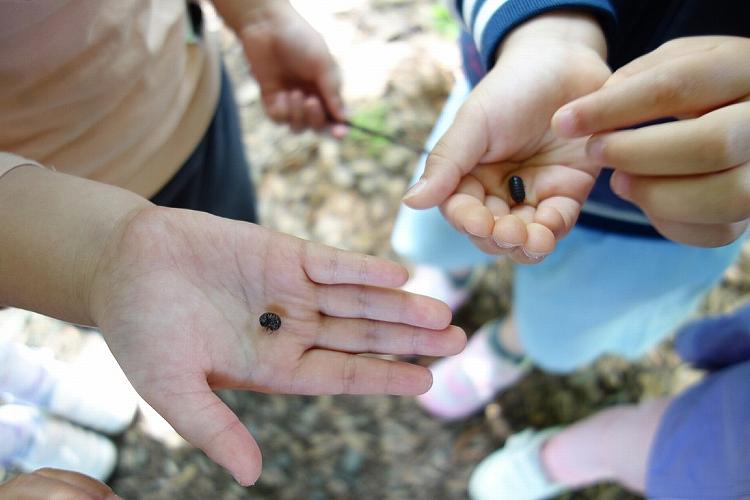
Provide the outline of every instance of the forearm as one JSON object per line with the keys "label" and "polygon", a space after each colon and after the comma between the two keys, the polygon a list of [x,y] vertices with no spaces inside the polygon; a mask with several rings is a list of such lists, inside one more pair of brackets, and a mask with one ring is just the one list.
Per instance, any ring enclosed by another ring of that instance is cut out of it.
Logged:
{"label": "forearm", "polygon": [[225,22],[236,34],[240,35],[247,27],[265,23],[282,14],[295,11],[288,0],[213,0],[213,4],[219,14]]}
{"label": "forearm", "polygon": [[19,307],[80,324],[93,324],[89,305],[91,286],[99,260],[131,215],[152,204],[141,197],[125,190],[32,166],[21,166],[10,171],[0,178],[0,282],[0,304]]}

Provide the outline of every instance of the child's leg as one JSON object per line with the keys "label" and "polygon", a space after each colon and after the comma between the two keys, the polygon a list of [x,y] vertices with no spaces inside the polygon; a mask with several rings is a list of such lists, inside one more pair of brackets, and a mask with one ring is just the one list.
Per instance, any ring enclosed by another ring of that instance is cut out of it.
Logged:
{"label": "child's leg", "polygon": [[561,430],[554,428],[538,431],[527,429],[508,438],[504,447],[485,458],[475,469],[469,481],[469,492],[472,500],[490,500],[500,498],[535,500],[556,496],[576,488],[602,481],[617,481],[622,485],[641,492],[645,490],[646,472],[653,442],[669,401],[659,400],[635,406],[624,406],[605,410],[566,429]]}
{"label": "child's leg", "polygon": [[664,240],[632,237],[575,227],[546,260],[534,266],[517,266],[514,279],[514,308],[520,340],[526,353],[535,364],[549,371],[570,372],[605,354],[614,354],[636,360],[658,342],[674,331],[687,319],[701,299],[719,280],[741,251],[743,240],[721,248],[701,248],[684,246]]}
{"label": "child's leg", "polygon": [[687,358],[704,366],[722,367],[720,371],[711,374],[694,387],[675,397],[606,409],[563,430],[551,429],[540,432],[528,430],[510,437],[504,447],[483,460],[475,470],[470,481],[470,492],[473,499],[508,498],[538,499],[609,479],[655,498],[744,498],[749,490],[750,464],[747,445],[750,440],[750,393],[746,389],[750,373],[750,360],[746,361],[750,336],[748,321],[750,306],[746,306],[729,315],[705,319],[684,327],[677,335],[676,346]]}
{"label": "child's leg", "polygon": [[661,419],[672,399],[659,399],[635,405],[620,406],[603,410],[567,428],[551,438],[542,448],[542,463],[550,480],[571,487],[580,487],[599,482],[611,480],[639,492],[644,492],[649,453]]}
{"label": "child's leg", "polygon": [[488,388],[497,392],[516,382],[529,366],[513,366],[513,358],[525,355],[532,362],[550,371],[566,372],[574,370],[608,352],[635,359],[675,329],[691,312],[705,292],[716,283],[741,250],[742,242],[717,249],[691,248],[666,241],[626,237],[576,227],[545,261],[533,266],[518,266],[515,273],[513,314],[499,331],[499,349],[491,349],[489,339],[497,340],[497,328],[480,328],[463,353],[433,365],[434,386],[419,400],[430,412],[443,417],[458,418],[479,410],[495,396]]}

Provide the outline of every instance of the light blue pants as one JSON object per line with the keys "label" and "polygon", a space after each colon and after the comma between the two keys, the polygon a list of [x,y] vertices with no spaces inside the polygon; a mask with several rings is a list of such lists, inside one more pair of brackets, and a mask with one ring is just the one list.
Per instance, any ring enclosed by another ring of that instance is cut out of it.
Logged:
{"label": "light blue pants", "polygon": [[[656,343],[672,332],[689,316],[705,293],[716,284],[740,252],[744,238],[730,245],[714,249],[691,247],[663,240],[609,233],[577,226],[558,245],[554,252],[541,264],[515,267],[513,305],[522,344],[530,358],[538,365],[550,371],[564,372],[574,370],[606,353],[617,354],[631,359],[639,357]],[[454,230],[443,218],[437,208],[418,212],[402,205],[395,224],[391,242],[395,251],[415,264],[436,266],[449,271],[491,262],[497,258],[480,252],[466,236]],[[466,81],[458,80],[426,144],[430,150],[449,126],[469,91]],[[426,158],[421,157],[414,180],[421,175]]]}
{"label": "light blue pants", "polygon": [[521,342],[529,356],[540,366],[551,371],[571,371],[606,353],[616,354],[631,359],[641,356],[656,343],[671,333],[688,318],[707,291],[717,284],[724,272],[739,255],[744,239],[724,247],[713,249],[686,246],[663,240],[626,236],[576,226],[559,244],[553,253],[538,265],[517,266],[515,270],[513,303]]}

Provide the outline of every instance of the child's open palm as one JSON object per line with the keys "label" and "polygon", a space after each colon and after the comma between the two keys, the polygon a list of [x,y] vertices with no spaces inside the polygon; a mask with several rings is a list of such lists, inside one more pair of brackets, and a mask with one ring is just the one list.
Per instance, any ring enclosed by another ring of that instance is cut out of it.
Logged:
{"label": "child's open palm", "polygon": [[[461,351],[466,339],[461,329],[449,326],[451,315],[447,306],[435,300],[387,288],[401,286],[408,276],[400,265],[381,259],[337,250],[274,232],[252,224],[230,221],[198,212],[148,207],[131,220],[117,244],[111,246],[97,271],[92,296],[92,309],[109,345],[138,392],[188,440],[230,471],[241,484],[252,484],[260,474],[261,458],[257,444],[235,414],[212,392],[216,389],[231,388],[273,393],[310,394],[421,394],[432,384],[428,369],[406,363],[357,355],[361,353],[448,355]],[[258,318],[265,312],[276,312],[282,321],[276,332],[262,327]]]}

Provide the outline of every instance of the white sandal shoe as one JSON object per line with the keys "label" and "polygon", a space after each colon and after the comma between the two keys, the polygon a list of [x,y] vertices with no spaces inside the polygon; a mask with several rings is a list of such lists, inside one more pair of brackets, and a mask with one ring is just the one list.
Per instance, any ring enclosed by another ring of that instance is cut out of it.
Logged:
{"label": "white sandal shoe", "polygon": [[508,438],[504,447],[496,451],[483,460],[474,470],[469,482],[469,495],[472,500],[537,500],[544,499],[564,493],[570,489],[566,486],[554,483],[546,476],[541,460],[541,448],[546,441],[560,432],[562,428],[552,428],[541,431],[527,429]]}

